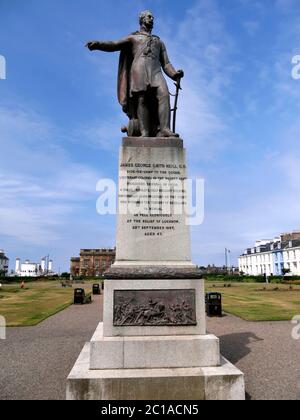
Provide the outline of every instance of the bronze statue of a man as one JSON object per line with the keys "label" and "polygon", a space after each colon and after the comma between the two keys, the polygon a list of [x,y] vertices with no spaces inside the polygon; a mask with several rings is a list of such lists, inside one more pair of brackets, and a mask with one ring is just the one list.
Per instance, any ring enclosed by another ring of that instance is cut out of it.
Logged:
{"label": "bronze statue of a man", "polygon": [[172,79],[178,82],[184,76],[184,72],[181,70],[176,71],[169,60],[165,45],[158,36],[152,35],[154,20],[153,14],[149,11],[145,11],[140,14],[140,30],[118,41],[110,41],[106,42],[98,41],[92,41],[85,44],[91,51],[96,50],[111,52],[120,51],[120,55],[118,81],[118,98],[123,110],[129,118],[129,126],[121,130],[127,133],[131,136],[154,137],[178,137],[178,134],[172,132],[170,128],[171,111],[170,102],[170,97],[167,84],[162,74],[162,70]]}

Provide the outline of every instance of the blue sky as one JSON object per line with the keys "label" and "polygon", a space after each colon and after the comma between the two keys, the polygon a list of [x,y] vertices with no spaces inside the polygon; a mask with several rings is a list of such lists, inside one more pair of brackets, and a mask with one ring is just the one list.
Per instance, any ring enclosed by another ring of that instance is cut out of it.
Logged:
{"label": "blue sky", "polygon": [[190,176],[206,178],[205,222],[192,230],[193,261],[198,264],[224,264],[224,247],[232,249],[232,260],[257,239],[273,237],[284,231],[300,228],[300,209],[299,140],[300,82],[291,78],[292,57],[300,52],[300,5],[298,0],[152,0],[148,1],[100,0],[0,0],[0,54],[7,59],[7,80],[0,80],[0,245],[10,257],[12,269],[15,256],[37,260],[48,253],[55,260],[55,268],[68,269],[70,256],[78,254],[80,248],[113,246],[115,242],[115,217],[96,214],[96,183],[100,177],[117,179],[118,151],[121,137],[120,128],[126,121],[116,98],[116,81],[118,54],[90,53],[82,46],[89,39],[117,39],[137,29],[137,15],[141,10],[152,9],[156,17],[154,32],[164,40],[174,67],[185,69],[177,130],[184,139],[188,154]]}

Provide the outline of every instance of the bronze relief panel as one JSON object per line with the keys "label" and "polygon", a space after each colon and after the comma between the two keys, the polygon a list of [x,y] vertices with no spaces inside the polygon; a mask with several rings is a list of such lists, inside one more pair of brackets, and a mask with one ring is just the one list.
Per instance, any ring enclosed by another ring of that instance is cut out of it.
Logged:
{"label": "bronze relief panel", "polygon": [[196,298],[194,289],[184,289],[182,290],[176,289],[174,290],[115,290],[114,295],[114,326],[118,327],[139,326],[197,326],[196,313]]}

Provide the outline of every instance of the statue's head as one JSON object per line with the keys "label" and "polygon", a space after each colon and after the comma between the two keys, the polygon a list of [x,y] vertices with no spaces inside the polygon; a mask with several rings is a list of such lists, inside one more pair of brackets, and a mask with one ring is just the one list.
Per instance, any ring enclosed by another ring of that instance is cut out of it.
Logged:
{"label": "statue's head", "polygon": [[140,13],[139,20],[140,25],[143,26],[143,25],[150,29],[152,29],[154,25],[154,17],[152,12],[148,10]]}

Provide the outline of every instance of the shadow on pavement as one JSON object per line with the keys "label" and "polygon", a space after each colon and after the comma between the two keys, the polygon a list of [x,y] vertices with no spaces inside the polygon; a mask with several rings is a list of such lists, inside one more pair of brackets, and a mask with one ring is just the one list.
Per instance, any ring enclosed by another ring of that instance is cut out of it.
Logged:
{"label": "shadow on pavement", "polygon": [[221,352],[231,363],[235,364],[242,359],[248,355],[251,351],[250,344],[257,342],[264,341],[264,340],[260,338],[255,334],[251,332],[245,332],[241,333],[237,333],[226,335],[220,337],[221,348]]}
{"label": "shadow on pavement", "polygon": [[251,401],[252,399],[251,395],[250,394],[246,392],[246,396],[245,397],[246,401]]}

